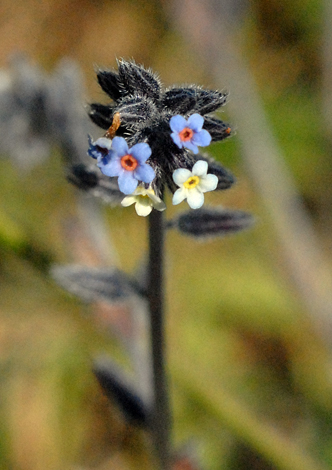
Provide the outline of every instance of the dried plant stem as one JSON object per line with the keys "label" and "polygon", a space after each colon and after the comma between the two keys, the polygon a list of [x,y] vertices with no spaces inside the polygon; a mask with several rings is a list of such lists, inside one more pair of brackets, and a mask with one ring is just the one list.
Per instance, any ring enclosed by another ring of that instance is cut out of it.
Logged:
{"label": "dried plant stem", "polygon": [[163,295],[163,252],[164,236],[163,213],[153,210],[149,217],[149,279],[148,292],[151,332],[151,345],[154,400],[154,406],[151,418],[152,434],[157,458],[159,462],[160,470],[169,470],[170,466],[170,416],[166,375],[165,368],[165,353]]}

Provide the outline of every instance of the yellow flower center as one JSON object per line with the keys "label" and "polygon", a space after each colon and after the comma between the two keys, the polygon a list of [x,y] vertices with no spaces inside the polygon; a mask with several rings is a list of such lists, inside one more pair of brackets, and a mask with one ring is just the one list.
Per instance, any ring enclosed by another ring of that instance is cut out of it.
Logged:
{"label": "yellow flower center", "polygon": [[183,184],[186,189],[192,189],[196,187],[199,182],[199,177],[197,176],[192,176]]}

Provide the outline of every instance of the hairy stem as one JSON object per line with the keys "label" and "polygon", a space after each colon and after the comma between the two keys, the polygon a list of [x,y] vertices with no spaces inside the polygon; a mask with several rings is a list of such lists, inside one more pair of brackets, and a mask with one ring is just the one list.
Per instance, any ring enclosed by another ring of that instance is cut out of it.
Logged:
{"label": "hairy stem", "polygon": [[148,292],[151,332],[151,343],[154,401],[154,406],[151,418],[152,434],[157,458],[159,462],[160,470],[169,470],[170,466],[170,416],[166,375],[165,368],[165,353],[163,297],[163,254],[164,236],[163,213],[153,209],[149,217],[149,279]]}

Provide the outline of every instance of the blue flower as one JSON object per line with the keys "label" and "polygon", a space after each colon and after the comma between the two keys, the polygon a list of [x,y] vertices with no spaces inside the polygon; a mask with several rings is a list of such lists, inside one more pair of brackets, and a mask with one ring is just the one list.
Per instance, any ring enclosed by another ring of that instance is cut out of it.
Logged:
{"label": "blue flower", "polygon": [[179,115],[173,116],[170,120],[170,125],[172,132],[171,136],[175,144],[180,148],[185,147],[192,151],[194,154],[198,154],[198,145],[203,147],[209,145],[211,141],[211,137],[210,133],[206,130],[202,128],[204,122],[204,118],[200,114],[195,113],[190,116],[187,121],[183,116]]}
{"label": "blue flower", "polygon": [[146,143],[139,143],[134,145],[130,150],[126,141],[123,137],[115,137],[112,141],[112,146],[106,158],[101,158],[98,165],[104,175],[111,177],[118,176],[118,183],[120,191],[128,195],[134,193],[139,181],[146,183],[151,183],[155,177],[155,173],[153,169],[150,165],[145,163],[147,159],[151,156],[151,147]]}
{"label": "blue flower", "polygon": [[112,142],[112,140],[105,137],[102,137],[93,142],[91,136],[88,136],[89,144],[88,155],[95,159],[97,159],[98,164],[102,162],[106,163],[108,158],[108,154],[111,148]]}

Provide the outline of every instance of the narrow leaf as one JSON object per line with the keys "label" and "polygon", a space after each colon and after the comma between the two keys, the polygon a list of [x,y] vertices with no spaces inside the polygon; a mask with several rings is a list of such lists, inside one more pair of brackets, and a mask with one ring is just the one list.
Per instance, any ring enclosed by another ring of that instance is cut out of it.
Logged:
{"label": "narrow leaf", "polygon": [[96,301],[101,300],[112,303],[119,301],[125,300],[134,295],[145,295],[137,284],[135,280],[120,270],[112,268],[95,268],[73,265],[67,266],[54,266],[51,271],[53,277],[61,287],[87,301]]}
{"label": "narrow leaf", "polygon": [[147,407],[139,395],[137,391],[124,374],[111,360],[103,358],[94,362],[93,371],[106,396],[112,401],[116,403],[127,421],[133,424],[143,427],[147,427],[149,415]]}
{"label": "narrow leaf", "polygon": [[193,236],[197,238],[212,237],[220,237],[238,232],[239,231],[246,229],[253,225],[254,220],[251,214],[242,211],[217,208],[210,209],[208,208],[202,208],[202,209],[190,211],[183,213],[169,223],[169,226],[177,229],[184,234]]}
{"label": "narrow leaf", "polygon": [[81,164],[74,165],[68,169],[67,178],[69,181],[81,190],[101,199],[105,202],[111,205],[119,205],[121,202],[124,196],[119,190],[117,180],[104,176],[96,166],[92,165],[86,165],[81,163]]}

